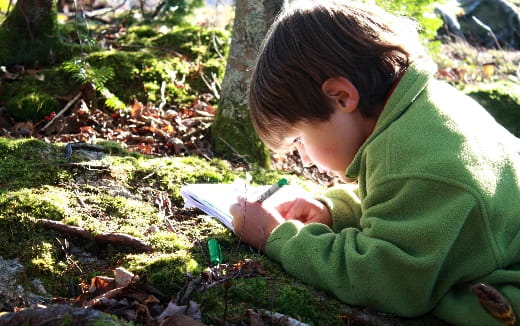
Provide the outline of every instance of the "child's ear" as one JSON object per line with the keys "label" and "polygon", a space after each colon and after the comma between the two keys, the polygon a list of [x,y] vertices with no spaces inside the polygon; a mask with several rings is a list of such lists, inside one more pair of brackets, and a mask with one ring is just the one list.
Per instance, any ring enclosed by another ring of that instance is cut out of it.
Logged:
{"label": "child's ear", "polygon": [[347,79],[343,77],[333,77],[326,80],[322,85],[322,92],[326,95],[334,102],[343,110],[347,112],[351,112],[357,109],[359,102],[359,94],[356,87]]}

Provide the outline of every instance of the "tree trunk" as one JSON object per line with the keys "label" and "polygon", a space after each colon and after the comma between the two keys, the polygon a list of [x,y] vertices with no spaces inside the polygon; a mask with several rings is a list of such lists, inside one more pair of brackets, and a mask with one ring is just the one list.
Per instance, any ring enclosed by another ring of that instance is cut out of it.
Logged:
{"label": "tree trunk", "polygon": [[0,51],[0,65],[10,66],[15,64],[22,65],[35,65],[52,63],[56,52],[56,48],[59,44],[59,40],[57,36],[56,29],[57,22],[56,15],[56,8],[53,0],[18,0],[14,7],[0,27],[0,44],[2,44]]}
{"label": "tree trunk", "polygon": [[284,0],[237,0],[231,45],[227,63],[226,71],[222,86],[221,97],[218,110],[212,130],[212,140],[215,153],[228,157],[238,156],[245,161],[258,164],[264,167],[270,167],[269,152],[255,133],[248,114],[247,93],[252,71],[260,45],[269,27],[272,23],[276,15],[283,6]]}

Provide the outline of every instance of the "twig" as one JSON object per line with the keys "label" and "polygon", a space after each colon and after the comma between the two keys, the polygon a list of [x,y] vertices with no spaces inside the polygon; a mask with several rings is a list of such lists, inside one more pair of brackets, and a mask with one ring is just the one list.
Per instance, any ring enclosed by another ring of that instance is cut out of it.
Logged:
{"label": "twig", "polygon": [[221,141],[229,147],[235,154],[237,156],[243,160],[247,166],[247,170],[250,170],[250,166],[245,156],[240,154],[236,149],[223,138],[219,136],[219,140]]}
{"label": "twig", "polygon": [[161,112],[166,104],[165,92],[166,86],[166,82],[163,80],[161,84],[160,93],[161,97],[161,101],[158,108],[160,112]]}
{"label": "twig", "polygon": [[79,193],[78,189],[74,189],[74,191],[73,191],[80,204],[83,208],[86,208],[87,207],[85,203],[82,199]]}
{"label": "twig", "polygon": [[[475,1],[470,1],[470,3],[469,7],[465,9],[465,16],[468,16],[472,14],[480,5],[482,1],[481,0],[477,0]],[[464,3],[463,5],[465,5]]]}
{"label": "twig", "polygon": [[308,324],[299,321],[286,315],[279,313],[263,309],[257,309],[256,311],[252,309],[248,309],[248,311],[252,316],[257,315],[261,317],[269,318],[270,320],[276,324],[278,324],[286,326],[308,326]]}
{"label": "twig", "polygon": [[86,230],[80,227],[68,225],[60,222],[44,219],[37,219],[37,223],[46,228],[55,230],[64,233],[80,237],[81,238],[98,242],[119,245],[128,246],[141,251],[150,252],[154,250],[141,240],[128,234],[107,232],[97,234],[93,234]]}
{"label": "twig", "polygon": [[156,8],[154,12],[152,13],[151,17],[152,19],[156,17],[160,12],[165,5],[166,5],[166,1],[162,1]]}
{"label": "twig", "polygon": [[78,100],[81,95],[81,92],[80,92],[71,100],[67,103],[65,107],[48,122],[40,131],[45,131],[49,126],[53,124],[56,119],[62,115]]}
{"label": "twig", "polygon": [[213,73],[211,74],[213,79],[213,80],[210,84],[209,82],[206,78],[204,74],[202,72],[199,74],[201,78],[210,91],[211,91],[217,100],[221,99],[220,98],[220,94],[218,89],[216,88],[221,88],[219,83],[218,83],[216,79],[216,75]]}
{"label": "twig", "polygon": [[481,21],[475,16],[472,16],[472,18],[477,24],[478,25],[487,31],[493,38],[499,50],[502,50],[497,38],[496,38],[495,34],[489,26],[485,24]]}
{"label": "twig", "polygon": [[70,163],[64,163],[59,165],[60,167],[69,168],[79,168],[89,170],[109,171],[109,167],[101,165],[93,165],[81,163],[76,163],[72,162]]}
{"label": "twig", "polygon": [[128,292],[129,290],[128,286],[123,286],[125,287],[119,287],[111,290],[105,293],[94,298],[87,302],[83,305],[83,308],[91,308],[102,301],[104,299],[108,298],[108,299],[117,297],[124,294]]}

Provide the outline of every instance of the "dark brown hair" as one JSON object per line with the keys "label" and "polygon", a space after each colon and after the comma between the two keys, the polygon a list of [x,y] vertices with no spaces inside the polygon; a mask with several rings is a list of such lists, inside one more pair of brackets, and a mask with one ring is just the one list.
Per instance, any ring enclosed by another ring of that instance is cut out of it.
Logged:
{"label": "dark brown hair", "polygon": [[283,137],[295,123],[328,120],[333,111],[328,98],[322,91],[322,83],[332,77],[344,77],[351,81],[360,94],[359,111],[368,117],[375,113],[376,108],[380,107],[393,84],[402,72],[410,65],[413,51],[421,51],[414,23],[391,15],[380,9],[353,4],[349,1],[335,2],[314,1],[298,3],[282,12],[272,25],[262,45],[252,77],[249,93],[250,114],[256,130],[263,141],[273,149],[283,149]]}

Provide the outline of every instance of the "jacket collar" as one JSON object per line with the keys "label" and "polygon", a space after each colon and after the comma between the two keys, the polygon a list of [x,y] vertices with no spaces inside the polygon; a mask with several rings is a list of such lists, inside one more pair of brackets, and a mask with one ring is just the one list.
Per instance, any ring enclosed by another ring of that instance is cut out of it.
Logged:
{"label": "jacket collar", "polygon": [[357,179],[358,177],[361,164],[361,160],[366,147],[377,137],[406,111],[410,105],[424,89],[435,71],[435,66],[432,64],[427,64],[420,66],[416,64],[412,64],[404,73],[388,99],[380,115],[372,133],[358,151],[349,167],[347,168],[346,173],[347,178],[352,179]]}

